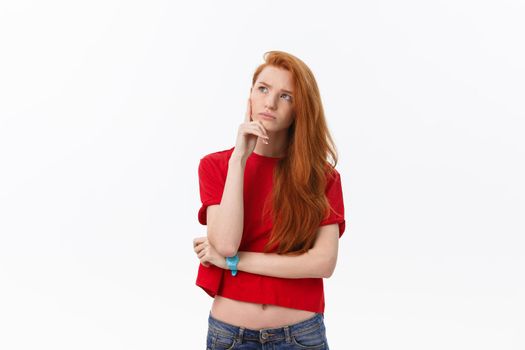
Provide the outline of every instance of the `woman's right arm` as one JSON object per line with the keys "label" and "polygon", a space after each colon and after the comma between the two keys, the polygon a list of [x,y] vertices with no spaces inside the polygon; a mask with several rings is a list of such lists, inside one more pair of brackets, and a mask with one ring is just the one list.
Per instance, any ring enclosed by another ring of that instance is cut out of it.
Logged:
{"label": "woman's right arm", "polygon": [[232,256],[236,254],[241,242],[244,224],[244,211],[243,196],[244,174],[247,159],[255,147],[258,136],[267,139],[267,132],[261,122],[255,122],[251,120],[251,104],[249,99],[244,122],[240,125],[237,138],[236,145],[229,160],[227,175],[220,205],[212,205],[207,208],[207,236],[210,243],[217,251],[220,254],[224,256]]}
{"label": "woman's right arm", "polygon": [[232,155],[229,161],[228,170],[221,202],[220,205],[212,205],[207,208],[207,235],[209,241],[222,256],[232,256],[236,254],[241,241],[243,231],[244,221],[243,188],[244,174],[246,160],[241,157]]}

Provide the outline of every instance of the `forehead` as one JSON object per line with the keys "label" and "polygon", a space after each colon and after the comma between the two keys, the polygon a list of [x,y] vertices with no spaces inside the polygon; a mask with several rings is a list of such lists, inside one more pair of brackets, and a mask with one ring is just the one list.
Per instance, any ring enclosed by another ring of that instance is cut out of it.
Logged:
{"label": "forehead", "polygon": [[294,84],[293,83],[292,74],[288,71],[281,68],[276,67],[272,66],[267,66],[262,70],[257,79],[257,82],[263,81],[268,84],[270,84],[273,88],[278,89],[282,89],[286,90],[293,91]]}

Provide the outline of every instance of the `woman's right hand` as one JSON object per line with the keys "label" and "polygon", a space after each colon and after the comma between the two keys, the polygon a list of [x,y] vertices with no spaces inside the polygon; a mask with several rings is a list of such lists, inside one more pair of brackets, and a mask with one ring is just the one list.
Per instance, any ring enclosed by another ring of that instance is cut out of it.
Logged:
{"label": "woman's right hand", "polygon": [[261,121],[253,121],[251,117],[251,102],[248,97],[247,106],[244,122],[239,126],[236,143],[234,150],[232,154],[240,157],[243,159],[247,159],[248,157],[253,151],[256,145],[258,137],[261,137],[264,143],[269,144],[269,139],[268,134],[266,130]]}

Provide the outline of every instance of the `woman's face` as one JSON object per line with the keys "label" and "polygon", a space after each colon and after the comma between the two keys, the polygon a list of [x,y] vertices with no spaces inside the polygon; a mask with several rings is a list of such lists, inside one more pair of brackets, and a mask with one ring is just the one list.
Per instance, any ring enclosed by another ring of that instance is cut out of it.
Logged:
{"label": "woman's face", "polygon": [[[260,72],[255,83],[251,89],[250,95],[252,112],[252,119],[255,121],[260,120],[269,132],[273,132],[287,129],[294,122],[294,89],[292,75],[289,71],[273,66],[267,66]],[[272,118],[266,117],[262,114],[267,114],[274,117]]]}

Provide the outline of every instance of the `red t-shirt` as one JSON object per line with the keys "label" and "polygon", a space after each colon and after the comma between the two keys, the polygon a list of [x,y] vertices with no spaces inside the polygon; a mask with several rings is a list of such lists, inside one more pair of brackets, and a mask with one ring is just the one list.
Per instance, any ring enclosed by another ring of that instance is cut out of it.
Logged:
{"label": "red t-shirt", "polygon": [[[323,278],[281,278],[250,273],[240,270],[235,277],[228,271],[213,265],[206,267],[199,263],[199,267],[196,284],[212,297],[219,295],[232,299],[263,304],[271,304],[291,308],[323,313],[325,305],[324,299]],[[263,221],[261,217],[264,201],[267,196],[271,195],[273,179],[273,170],[279,158],[266,157],[252,152],[246,162],[244,177],[244,228],[239,251],[263,252],[263,248],[269,239],[272,222],[271,216]],[[228,168],[228,163],[234,147],[230,149],[216,152],[204,156],[200,161],[198,170],[200,193],[202,205],[198,212],[198,221],[205,226],[207,222],[206,210],[209,205],[220,204],[225,184]],[[325,192],[332,209],[329,216],[321,222],[319,226],[337,223],[339,227],[339,238],[343,233],[345,229],[344,207],[340,175],[336,170],[335,175],[329,179]]]}

